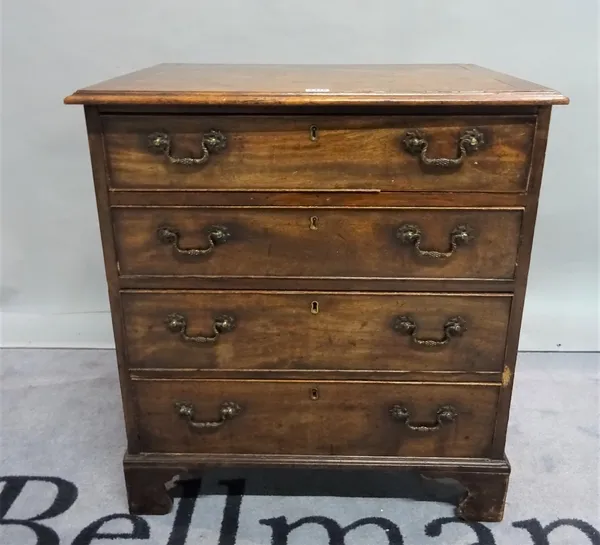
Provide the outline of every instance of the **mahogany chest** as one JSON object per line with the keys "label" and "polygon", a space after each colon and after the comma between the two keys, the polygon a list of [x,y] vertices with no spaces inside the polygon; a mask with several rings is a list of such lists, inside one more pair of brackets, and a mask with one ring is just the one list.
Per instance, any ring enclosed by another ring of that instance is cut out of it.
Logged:
{"label": "mahogany chest", "polygon": [[467,489],[457,513],[468,520],[501,520],[510,470],[504,451],[519,334],[551,108],[569,100],[550,89],[471,65],[251,66],[163,64],[77,91],[65,103],[84,104],[107,276],[128,442],[124,465],[131,512],[146,514],[168,513],[172,503],[164,484],[172,478],[210,466],[300,466],[415,470],[431,478],[452,477]]}

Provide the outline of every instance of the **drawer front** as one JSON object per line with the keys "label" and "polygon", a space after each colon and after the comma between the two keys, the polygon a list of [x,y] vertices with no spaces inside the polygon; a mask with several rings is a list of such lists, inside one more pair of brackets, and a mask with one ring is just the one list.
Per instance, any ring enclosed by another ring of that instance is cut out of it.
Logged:
{"label": "drawer front", "polygon": [[165,381],[134,381],[135,396],[139,405],[140,422],[139,431],[142,449],[147,452],[266,454],[356,455],[463,457],[486,457],[492,440],[499,387],[383,383],[219,381]]}
{"label": "drawer front", "polygon": [[114,208],[113,214],[120,271],[121,275],[138,275],[254,277],[311,277],[510,279],[514,276],[522,214],[520,209],[383,209],[184,208]]}
{"label": "drawer front", "polygon": [[121,293],[129,364],[131,368],[242,370],[349,370],[480,371],[501,372],[511,300],[509,295],[439,295],[388,293],[262,292],[211,291],[173,291],[161,292],[125,291]]}
{"label": "drawer front", "polygon": [[536,117],[523,116],[399,117],[296,116],[292,117],[250,116],[103,116],[105,148],[108,156],[110,182],[113,187],[125,189],[302,190],[461,191],[492,192],[521,192],[526,191]]}

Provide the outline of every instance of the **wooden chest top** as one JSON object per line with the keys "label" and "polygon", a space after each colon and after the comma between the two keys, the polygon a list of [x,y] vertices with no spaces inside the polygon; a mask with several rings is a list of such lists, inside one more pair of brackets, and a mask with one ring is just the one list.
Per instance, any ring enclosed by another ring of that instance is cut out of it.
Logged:
{"label": "wooden chest top", "polygon": [[178,105],[354,105],[534,105],[567,104],[568,98],[549,88],[470,64],[420,65],[270,65],[161,64],[79,90],[64,100],[68,104]]}

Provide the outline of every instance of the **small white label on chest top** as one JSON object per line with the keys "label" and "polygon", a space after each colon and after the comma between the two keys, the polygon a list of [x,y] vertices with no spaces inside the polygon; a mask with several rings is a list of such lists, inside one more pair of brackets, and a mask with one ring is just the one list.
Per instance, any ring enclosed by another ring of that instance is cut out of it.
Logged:
{"label": "small white label on chest top", "polygon": [[324,88],[308,88],[310,89],[305,89],[305,92],[318,92],[325,93],[330,92],[330,89]]}

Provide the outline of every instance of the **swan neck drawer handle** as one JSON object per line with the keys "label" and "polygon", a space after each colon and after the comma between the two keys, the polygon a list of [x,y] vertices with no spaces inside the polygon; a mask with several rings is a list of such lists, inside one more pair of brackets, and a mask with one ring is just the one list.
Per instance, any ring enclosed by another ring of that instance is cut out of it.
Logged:
{"label": "swan neck drawer handle", "polygon": [[211,130],[203,135],[201,142],[201,155],[198,157],[174,157],[171,152],[172,142],[170,135],[165,132],[157,132],[153,133],[148,136],[148,146],[151,151],[158,154],[162,153],[172,164],[178,164],[186,166],[202,165],[208,162],[211,152],[217,153],[227,148],[227,137],[219,131],[215,130]]}
{"label": "swan neck drawer handle", "polygon": [[458,155],[454,158],[432,158],[427,156],[429,144],[428,140],[425,134],[418,130],[412,130],[407,132],[404,136],[402,142],[406,151],[413,155],[419,156],[420,160],[423,165],[443,168],[450,168],[457,167],[462,165],[467,155],[478,151],[484,143],[484,136],[479,130],[472,128],[464,130],[459,136],[458,143]]}
{"label": "swan neck drawer handle", "polygon": [[175,402],[175,410],[179,416],[186,419],[190,427],[196,429],[214,429],[223,426],[227,421],[232,419],[237,416],[242,412],[242,408],[236,403],[231,401],[227,401],[222,403],[219,409],[219,419],[212,421],[195,421],[195,408],[192,403],[184,402]]}
{"label": "swan neck drawer handle", "polygon": [[162,226],[157,231],[157,238],[161,244],[171,245],[178,254],[192,256],[197,256],[206,255],[212,253],[217,245],[226,243],[231,237],[229,230],[223,226],[212,226],[208,228],[207,235],[208,245],[203,248],[182,248],[179,243],[180,233],[177,229],[166,226]]}
{"label": "swan neck drawer handle", "polygon": [[410,412],[406,407],[399,405],[393,405],[390,409],[390,414],[393,419],[400,422],[403,422],[410,430],[420,432],[430,432],[440,430],[444,425],[452,423],[457,419],[458,413],[452,406],[442,406],[437,410],[436,417],[436,423],[432,424],[414,424],[410,422]]}
{"label": "swan neck drawer handle", "polygon": [[429,257],[437,259],[443,259],[451,257],[456,251],[459,245],[467,245],[475,238],[473,229],[467,225],[460,225],[454,228],[449,237],[450,248],[446,251],[426,250],[421,248],[422,232],[419,226],[411,224],[404,224],[397,229],[396,236],[402,244],[413,246],[417,255],[424,257]]}
{"label": "swan neck drawer handle", "polygon": [[213,323],[213,334],[210,336],[202,336],[200,335],[194,336],[187,334],[187,318],[181,314],[174,313],[169,315],[165,321],[165,324],[168,330],[174,333],[179,333],[181,337],[184,341],[202,344],[207,343],[214,343],[220,338],[221,334],[232,332],[235,328],[235,320],[233,316],[226,315],[222,315],[216,318]]}
{"label": "swan neck drawer handle", "polygon": [[435,347],[447,345],[453,337],[458,337],[463,335],[467,330],[466,321],[460,316],[449,318],[444,325],[443,329],[444,333],[442,339],[422,339],[417,336],[418,327],[415,321],[410,316],[397,316],[394,321],[393,325],[393,329],[400,334],[410,336],[415,344],[430,347]]}

